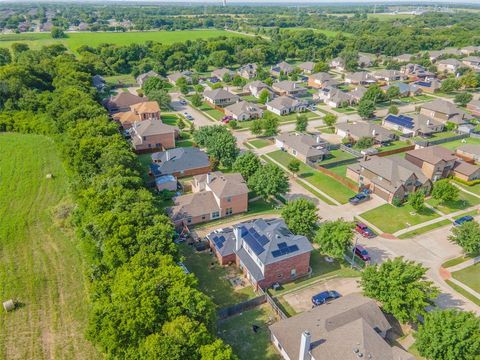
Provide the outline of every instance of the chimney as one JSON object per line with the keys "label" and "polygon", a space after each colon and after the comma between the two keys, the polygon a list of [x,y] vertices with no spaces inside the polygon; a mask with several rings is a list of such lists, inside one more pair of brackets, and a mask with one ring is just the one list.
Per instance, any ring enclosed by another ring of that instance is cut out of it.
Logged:
{"label": "chimney", "polygon": [[169,161],[170,159],[170,154],[168,150],[165,151],[166,161]]}
{"label": "chimney", "polygon": [[372,131],[372,136],[375,137],[376,135],[376,131],[374,128]]}
{"label": "chimney", "polygon": [[431,121],[428,117],[426,124],[428,125],[426,126],[431,125]]}
{"label": "chimney", "polygon": [[212,180],[212,177],[210,172],[208,172],[207,175],[206,180],[207,184],[210,184]]}
{"label": "chimney", "polygon": [[301,336],[300,350],[299,355],[299,360],[310,360],[311,358],[309,351],[310,351],[311,341],[311,335],[309,331],[304,331]]}
{"label": "chimney", "polygon": [[240,250],[242,242],[241,237],[241,232],[239,227],[234,227],[233,230],[235,238],[235,247],[236,251]]}
{"label": "chimney", "polygon": [[321,138],[318,134],[316,137],[316,142],[318,145],[321,141]]}

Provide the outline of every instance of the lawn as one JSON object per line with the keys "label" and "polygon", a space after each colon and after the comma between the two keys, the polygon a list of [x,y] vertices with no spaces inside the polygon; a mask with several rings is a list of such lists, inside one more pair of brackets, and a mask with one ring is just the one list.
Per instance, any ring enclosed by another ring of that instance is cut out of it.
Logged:
{"label": "lawn", "polygon": [[461,294],[468,299],[477,305],[480,306],[480,299],[479,299],[469,292],[468,292],[461,287],[454,283],[450,280],[445,280],[447,284],[457,292]]}
{"label": "lawn", "polygon": [[428,204],[434,207],[438,210],[446,214],[466,209],[476,205],[480,203],[480,198],[466,193],[462,191],[459,191],[459,195],[458,200],[454,201],[449,201],[442,203],[432,198],[426,201]]}
{"label": "lawn", "polygon": [[404,239],[414,237],[428,232],[438,228],[440,227],[447,226],[452,224],[450,220],[446,219],[420,228],[403,234],[397,237],[400,239]]}
{"label": "lawn", "polygon": [[118,45],[143,44],[149,41],[155,41],[164,44],[169,44],[191,40],[204,39],[222,36],[229,37],[241,37],[241,35],[222,30],[203,29],[197,30],[161,31],[131,32],[85,32],[67,33],[68,38],[60,39],[53,39],[49,33],[8,34],[0,36],[0,47],[10,47],[12,43],[19,42],[26,43],[32,48],[39,48],[43,46],[61,43],[71,50],[75,50],[84,45],[95,47],[104,43],[108,43]]}
{"label": "lawn", "polygon": [[[0,297],[3,301],[13,298],[22,305],[10,314],[0,310],[0,359],[96,359],[101,357],[84,337],[89,307],[84,274],[84,264],[74,232],[65,216],[74,207],[68,192],[67,177],[53,142],[44,136],[13,134],[0,134],[0,166],[2,177],[0,184],[0,246],[1,250],[0,265]],[[45,178],[48,173],[53,174],[53,179]]]}
{"label": "lawn", "polygon": [[468,267],[462,270],[452,273],[453,278],[463,283],[472,289],[480,293],[480,263],[476,264]]}
{"label": "lawn", "polygon": [[225,115],[225,114],[220,111],[215,109],[211,107],[208,103],[204,102],[198,109],[208,115],[212,118],[218,121],[222,120]]}
{"label": "lawn", "polygon": [[[113,86],[137,86],[137,84],[135,78],[130,74],[125,74],[121,75],[109,76],[104,77],[104,79],[108,85]],[[1,46],[1,41],[0,44]]]}
{"label": "lawn", "polygon": [[334,149],[336,150],[330,150],[330,155],[327,159],[320,162],[318,164],[323,166],[334,162],[346,160],[355,159],[355,156],[339,149]]}
{"label": "lawn", "polygon": [[219,265],[217,260],[214,255],[207,251],[201,252],[196,252],[192,246],[185,244],[179,244],[180,254],[185,257],[184,262],[188,270],[198,278],[199,284],[199,288],[206,294],[211,297],[215,304],[221,308],[245,301],[256,296],[251,286],[248,286],[238,291],[235,290],[231,284],[225,277],[229,274],[240,274],[238,269],[234,265],[230,267],[224,267]]}
{"label": "lawn", "polygon": [[[242,360],[279,360],[281,359],[270,340],[270,334],[268,326],[275,322],[275,315],[268,303],[261,306],[244,312],[220,322],[218,326],[218,336],[222,338],[225,342],[231,345],[235,353]],[[260,329],[255,333],[252,329],[252,325],[257,325]]]}
{"label": "lawn", "polygon": [[[281,116],[279,116],[270,112],[273,116],[277,118],[280,124],[283,124],[296,121],[298,115],[305,115],[309,121],[310,120],[320,119],[319,115],[310,111],[306,111],[308,112],[300,113],[292,113],[287,115]],[[239,121],[237,125],[240,129],[244,129],[249,128],[254,120],[247,120],[245,121]]]}
{"label": "lawn", "polygon": [[480,195],[480,184],[478,184],[471,186],[465,185],[457,182],[455,183],[464,189],[470,192],[474,193],[478,195]]}
{"label": "lawn", "polygon": [[439,217],[439,215],[432,210],[427,208],[424,208],[421,213],[416,213],[410,205],[406,204],[400,207],[396,207],[390,204],[385,204],[381,206],[361,214],[360,216],[386,233],[394,233],[405,228],[425,222]]}
{"label": "lawn", "polygon": [[444,143],[439,146],[441,146],[447,148],[451,150],[454,150],[459,147],[466,144],[473,144],[480,145],[480,138],[475,138],[469,137],[467,138],[453,141]]}
{"label": "lawn", "polygon": [[249,144],[258,149],[260,149],[271,145],[274,143],[270,140],[266,139],[256,139],[248,142]]}
{"label": "lawn", "polygon": [[468,260],[472,259],[472,257],[468,255],[464,255],[466,256],[462,256],[455,258],[451,259],[443,263],[442,266],[443,268],[447,268],[452,267],[456,265],[460,264]]}
{"label": "lawn", "polygon": [[404,141],[394,141],[389,144],[389,145],[378,148],[379,151],[382,152],[394,150],[409,146],[410,145],[408,142]]}
{"label": "lawn", "polygon": [[[349,198],[355,195],[355,192],[345,186],[334,179],[302,163],[298,174],[300,178],[305,180],[314,187],[315,187],[324,192],[341,203],[347,203]],[[284,151],[279,150],[266,154],[284,166],[288,166],[289,162],[295,158]]]}

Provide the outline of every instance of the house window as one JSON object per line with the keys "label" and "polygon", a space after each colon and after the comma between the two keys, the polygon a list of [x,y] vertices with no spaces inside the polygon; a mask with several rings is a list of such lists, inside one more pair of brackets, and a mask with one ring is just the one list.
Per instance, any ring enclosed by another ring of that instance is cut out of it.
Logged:
{"label": "house window", "polygon": [[147,140],[146,136],[143,136],[143,140],[146,141]]}
{"label": "house window", "polygon": [[151,148],[152,146],[152,144],[148,144],[148,147]]}
{"label": "house window", "polygon": [[296,269],[294,268],[292,269],[291,270],[291,276],[292,278],[296,277]]}
{"label": "house window", "polygon": [[212,219],[216,219],[220,217],[220,215],[218,211],[216,211],[212,213],[211,216]]}
{"label": "house window", "polygon": [[156,147],[160,147],[162,145],[160,143],[156,143]]}
{"label": "house window", "polygon": [[187,219],[187,223],[189,223],[189,225],[192,221],[192,218],[190,217],[188,218]]}
{"label": "house window", "polygon": [[226,211],[226,215],[232,215],[233,213],[233,209],[231,208],[227,208]]}
{"label": "house window", "polygon": [[232,198],[231,197],[227,197],[227,202],[231,202]]}
{"label": "house window", "polygon": [[202,220],[206,220],[206,216],[204,214],[202,217]]}
{"label": "house window", "polygon": [[297,155],[297,151],[293,149],[292,152],[292,153],[295,157]]}

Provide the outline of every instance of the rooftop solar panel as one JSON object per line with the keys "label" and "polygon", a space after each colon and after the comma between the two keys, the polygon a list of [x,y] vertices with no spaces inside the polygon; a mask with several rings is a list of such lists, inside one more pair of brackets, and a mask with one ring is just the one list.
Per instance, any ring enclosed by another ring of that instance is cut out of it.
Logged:
{"label": "rooftop solar panel", "polygon": [[265,250],[264,249],[253,237],[250,233],[247,233],[243,238],[244,240],[252,250],[257,256],[263,252]]}
{"label": "rooftop solar panel", "polygon": [[279,250],[281,248],[287,247],[287,244],[284,242],[280,243],[278,245]]}
{"label": "rooftop solar panel", "polygon": [[272,251],[272,256],[275,258],[280,257],[282,255],[280,251],[281,250],[274,250],[276,251]]}

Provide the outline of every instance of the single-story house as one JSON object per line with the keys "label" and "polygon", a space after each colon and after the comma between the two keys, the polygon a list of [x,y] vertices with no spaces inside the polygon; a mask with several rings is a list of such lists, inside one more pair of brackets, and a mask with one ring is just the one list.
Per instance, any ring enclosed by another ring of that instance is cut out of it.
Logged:
{"label": "single-story house", "polygon": [[400,115],[389,114],[383,119],[382,126],[388,129],[402,132],[403,134],[413,136],[421,136],[423,137],[430,136],[435,133],[443,131],[444,128],[444,124],[436,120],[421,114],[409,115],[398,114]]}
{"label": "single-story house", "polygon": [[420,113],[427,116],[435,119],[444,123],[453,123],[458,125],[463,124],[469,122],[472,118],[472,116],[461,109],[455,104],[449,101],[441,99],[437,99],[435,100],[421,105],[420,109]]}
{"label": "single-story house", "polygon": [[397,87],[399,90],[400,96],[403,97],[414,96],[418,95],[422,93],[422,89],[416,85],[414,84],[409,83],[409,84],[401,82],[395,82],[380,88],[386,93],[390,87]]}
{"label": "single-story house", "polygon": [[285,81],[281,81],[273,83],[272,86],[273,90],[280,96],[284,95],[289,96],[297,96],[305,94],[307,91],[307,89],[301,86],[295,82],[294,81],[284,80]]}
{"label": "single-story house", "polygon": [[276,146],[294,156],[305,163],[313,163],[323,161],[329,154],[329,144],[318,135],[299,133],[293,132],[291,133],[282,133],[275,138],[275,142]]}
{"label": "single-story house", "polygon": [[170,149],[175,147],[175,139],[179,133],[179,129],[177,127],[165,124],[160,120],[147,119],[145,120],[133,123],[129,131],[134,149],[139,152],[145,151],[149,151],[157,149]]}
{"label": "single-story house", "polygon": [[460,51],[463,55],[469,55],[473,54],[477,52],[480,52],[480,46],[466,46],[468,47],[461,48]]}
{"label": "single-story house", "polygon": [[362,85],[367,85],[365,86],[371,85],[376,83],[377,81],[374,76],[369,73],[365,71],[359,71],[361,72],[350,73],[345,76],[345,81],[347,84]]}
{"label": "single-story house", "polygon": [[310,87],[319,89],[330,86],[336,86],[339,84],[338,81],[333,78],[333,76],[328,73],[324,72],[320,72],[310,75],[308,78],[308,86]]}
{"label": "single-story house", "polygon": [[177,82],[180,78],[185,78],[188,84],[192,83],[192,72],[190,71],[185,71],[181,72],[176,72],[171,74],[167,76],[167,79],[169,83],[175,86]]}
{"label": "single-story house", "polygon": [[239,96],[231,93],[223,88],[212,90],[205,90],[203,94],[204,100],[208,102],[213,105],[218,106],[224,107],[229,105],[235,103],[240,100]]}
{"label": "single-story house", "polygon": [[272,99],[274,96],[274,92],[272,88],[266,84],[261,81],[256,80],[249,83],[244,86],[243,90],[245,93],[249,93],[258,99],[263,90],[267,90],[269,94],[269,98]]}
{"label": "single-story house", "polygon": [[352,104],[357,102],[350,92],[348,93],[337,88],[331,87],[326,87],[321,89],[320,89],[318,93],[313,96],[314,100],[320,101],[332,107],[337,108],[348,106]]}
{"label": "single-story house", "polygon": [[340,71],[344,71],[345,69],[345,60],[340,57],[339,57],[332,59],[330,63],[329,62],[329,67],[332,68],[336,69]]}
{"label": "single-story house", "polygon": [[470,181],[479,180],[480,178],[480,167],[476,165],[471,164],[464,161],[457,161],[453,170],[453,176],[462,180],[466,181]]}
{"label": "single-story house", "polygon": [[467,105],[467,109],[474,115],[480,117],[480,99],[476,99],[478,100],[473,100],[468,103]]}
{"label": "single-story house", "polygon": [[158,73],[154,72],[156,71],[151,70],[136,77],[136,81],[139,86],[142,87],[146,80],[152,77],[162,78],[161,77]]}
{"label": "single-story house", "polygon": [[304,62],[298,65],[298,68],[305,74],[312,74],[314,70],[315,66],[315,63],[310,61],[306,62]]}
{"label": "single-story house", "polygon": [[268,110],[278,115],[287,115],[293,112],[302,112],[306,110],[307,105],[304,101],[290,97],[286,96],[280,96],[267,103],[266,104]]}
{"label": "single-story house", "polygon": [[417,56],[410,54],[404,54],[397,56],[393,58],[396,61],[401,63],[408,62],[412,60],[412,58],[414,58]]}
{"label": "single-story house", "polygon": [[437,68],[439,72],[456,73],[458,69],[462,66],[462,62],[456,59],[444,59],[437,62]]}
{"label": "single-story house", "polygon": [[429,57],[430,61],[434,62],[439,58],[446,55],[455,56],[461,56],[464,54],[458,49],[454,48],[450,48],[436,51],[438,50],[433,50],[428,52]]}
{"label": "single-story house", "polygon": [[151,157],[153,162],[150,167],[150,171],[153,176],[158,177],[164,175],[173,175],[178,178],[208,173],[210,170],[210,162],[207,154],[196,147],[190,147],[186,148],[175,148],[160,152],[153,153]]}
{"label": "single-story house", "polygon": [[396,137],[394,133],[387,129],[386,129],[379,125],[372,123],[368,123],[360,122],[358,123],[340,123],[335,125],[336,133],[343,138],[349,138],[355,141],[357,141],[362,138],[372,138],[375,143],[379,144],[388,143],[395,140]]}
{"label": "single-story house", "polygon": [[263,116],[263,110],[256,104],[245,101],[240,101],[236,103],[231,105],[230,105],[225,108],[225,115],[230,116],[235,120],[242,121],[260,118]]}
{"label": "single-story house", "polygon": [[234,73],[234,72],[226,68],[220,68],[222,69],[217,69],[212,71],[211,76],[213,78],[215,78],[219,80],[219,81],[223,81],[223,79],[225,75],[229,75],[233,77]]}
{"label": "single-story house", "polygon": [[435,78],[435,74],[429,71],[424,67],[422,65],[410,63],[401,67],[401,72],[407,76],[410,80],[419,81],[417,80],[422,80],[431,79]]}
{"label": "single-story house", "polygon": [[374,71],[373,76],[374,78],[380,81],[384,81],[388,82],[395,81],[400,81],[405,79],[406,77],[401,71],[395,70],[379,70],[375,72]]}
{"label": "single-story house", "polygon": [[480,70],[480,56],[469,56],[467,57],[462,59],[462,63],[467,66],[475,70]]}
{"label": "single-story house", "polygon": [[282,61],[276,65],[271,67],[270,72],[272,75],[277,77],[281,75],[281,74],[286,75],[290,74],[291,73],[295,70],[294,66],[293,66],[288,63],[284,61]]}
{"label": "single-story house", "polygon": [[419,88],[424,92],[433,93],[437,92],[441,87],[441,81],[437,79],[433,79],[429,80],[425,79],[426,80],[417,81],[412,84]]}

